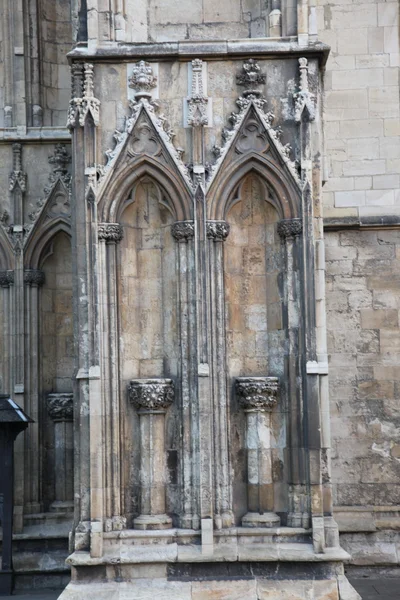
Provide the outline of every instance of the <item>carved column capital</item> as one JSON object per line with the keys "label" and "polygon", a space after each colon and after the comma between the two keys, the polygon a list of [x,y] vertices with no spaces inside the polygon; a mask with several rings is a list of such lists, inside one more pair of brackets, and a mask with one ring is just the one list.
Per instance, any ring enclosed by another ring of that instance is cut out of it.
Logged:
{"label": "carved column capital", "polygon": [[174,389],[172,379],[167,379],[156,378],[152,379],[136,379],[131,381],[128,389],[130,401],[137,410],[149,412],[155,412],[164,411],[173,403],[174,397]]}
{"label": "carved column capital", "polygon": [[0,287],[9,287],[9,286],[14,284],[14,271],[12,270],[2,270],[4,271],[0,271]]}
{"label": "carved column capital", "polygon": [[298,218],[292,219],[285,219],[281,220],[278,224],[278,233],[282,239],[289,238],[293,238],[299,236],[302,232],[302,220]]}
{"label": "carved column capital", "polygon": [[270,411],[276,405],[279,388],[279,379],[275,377],[241,377],[236,379],[236,391],[241,407],[246,411]]}
{"label": "carved column capital", "polygon": [[120,224],[114,223],[98,223],[98,240],[105,240],[106,243],[119,243],[123,238],[123,228]]}
{"label": "carved column capital", "polygon": [[73,393],[52,393],[47,395],[47,406],[49,415],[53,421],[73,421]]}
{"label": "carved column capital", "polygon": [[194,237],[194,221],[178,221],[171,225],[171,233],[177,242],[187,243],[191,239]]}
{"label": "carved column capital", "polygon": [[230,225],[225,221],[207,221],[206,225],[207,235],[208,238],[213,240],[216,242],[222,242],[226,240],[229,234],[230,230]]}
{"label": "carved column capital", "polygon": [[30,286],[41,286],[45,281],[45,274],[42,270],[36,269],[28,269],[24,271],[24,283]]}

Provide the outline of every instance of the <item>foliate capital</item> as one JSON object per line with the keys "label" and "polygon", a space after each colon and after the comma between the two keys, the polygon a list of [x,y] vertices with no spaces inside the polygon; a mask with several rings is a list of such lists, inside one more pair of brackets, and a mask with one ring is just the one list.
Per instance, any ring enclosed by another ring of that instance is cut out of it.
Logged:
{"label": "foliate capital", "polygon": [[292,219],[285,219],[281,220],[278,224],[278,233],[282,239],[289,238],[293,238],[300,235],[302,232],[302,220],[298,218]]}
{"label": "foliate capital", "polygon": [[123,238],[123,228],[120,224],[114,223],[98,223],[98,240],[105,240],[106,243],[119,243]]}
{"label": "foliate capital", "polygon": [[130,401],[137,410],[150,412],[157,411],[164,411],[173,403],[174,397],[174,387],[171,379],[136,379],[131,381],[128,388],[129,396]]}
{"label": "foliate capital", "polygon": [[270,411],[277,404],[277,400],[279,388],[279,379],[275,377],[241,377],[236,379],[236,392],[240,404],[243,409],[247,411]]}
{"label": "foliate capital", "polygon": [[52,393],[47,395],[47,406],[49,415],[53,421],[73,421],[73,393]]}
{"label": "foliate capital", "polygon": [[45,274],[42,270],[36,269],[29,269],[24,271],[24,283],[30,286],[41,286],[45,281]]}
{"label": "foliate capital", "polygon": [[207,237],[215,241],[221,241],[221,242],[226,240],[229,234],[230,230],[230,225],[225,221],[207,221],[206,227],[207,233]]}
{"label": "foliate capital", "polygon": [[5,271],[0,271],[0,287],[8,287],[13,284],[14,284],[14,271],[12,270],[3,270]]}
{"label": "foliate capital", "polygon": [[187,243],[188,241],[194,237],[194,225],[193,221],[178,221],[171,225],[171,232],[173,236],[177,242]]}

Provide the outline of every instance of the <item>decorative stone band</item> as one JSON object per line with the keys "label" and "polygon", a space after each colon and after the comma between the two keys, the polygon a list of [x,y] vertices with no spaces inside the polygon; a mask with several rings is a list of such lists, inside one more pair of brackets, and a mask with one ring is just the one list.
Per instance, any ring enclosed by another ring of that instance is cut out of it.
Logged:
{"label": "decorative stone band", "polygon": [[282,239],[289,238],[293,238],[300,235],[302,231],[302,221],[298,217],[293,219],[287,219],[281,220],[278,224],[278,233]]}
{"label": "decorative stone band", "polygon": [[208,238],[213,240],[216,242],[222,242],[226,240],[229,234],[230,230],[230,225],[225,221],[207,221],[206,225],[207,235]]}
{"label": "decorative stone band", "polygon": [[73,421],[73,393],[52,393],[47,395],[47,404],[48,412],[53,421]]}
{"label": "decorative stone band", "polygon": [[41,286],[45,281],[45,274],[42,270],[34,269],[29,269],[24,271],[24,282],[26,285],[33,286]]}
{"label": "decorative stone band", "polygon": [[252,411],[256,410],[263,411],[270,411],[276,405],[279,388],[279,379],[275,377],[240,377],[236,379],[236,392],[240,404],[243,409],[247,411]]}
{"label": "decorative stone band", "polygon": [[14,271],[12,270],[2,270],[4,271],[0,271],[0,287],[9,287],[10,285],[14,284]]}
{"label": "decorative stone band", "polygon": [[177,242],[187,243],[189,239],[194,237],[194,221],[176,221],[171,227],[171,232],[173,236]]}
{"label": "decorative stone band", "polygon": [[154,379],[135,379],[131,381],[128,388],[129,398],[134,407],[139,411],[154,412],[164,411],[173,403],[174,397],[174,389],[172,379],[152,378]]}
{"label": "decorative stone band", "polygon": [[121,225],[116,223],[98,223],[98,240],[105,240],[106,243],[117,243],[121,241],[123,237],[123,229]]}

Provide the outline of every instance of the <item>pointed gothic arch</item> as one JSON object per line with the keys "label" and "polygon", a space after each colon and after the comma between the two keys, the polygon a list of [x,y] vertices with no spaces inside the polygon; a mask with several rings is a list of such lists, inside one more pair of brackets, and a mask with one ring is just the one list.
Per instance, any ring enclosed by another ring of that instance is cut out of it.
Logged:
{"label": "pointed gothic arch", "polygon": [[3,228],[0,226],[0,269],[9,270],[13,268],[13,261],[14,253],[10,241]]}
{"label": "pointed gothic arch", "polygon": [[47,222],[38,235],[31,236],[28,241],[24,256],[25,260],[25,264],[27,268],[40,268],[44,252],[49,242],[61,231],[67,234],[70,239],[71,237],[71,228],[70,224],[65,218],[60,217],[58,218]]}

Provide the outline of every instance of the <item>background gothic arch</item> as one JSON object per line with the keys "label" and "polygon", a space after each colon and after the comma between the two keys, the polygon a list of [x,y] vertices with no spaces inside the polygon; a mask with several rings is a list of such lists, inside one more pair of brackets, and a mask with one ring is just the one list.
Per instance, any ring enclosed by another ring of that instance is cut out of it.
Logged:
{"label": "background gothic arch", "polygon": [[65,219],[61,217],[51,221],[43,227],[41,231],[29,239],[25,252],[25,265],[29,268],[40,268],[43,258],[43,254],[49,242],[61,231],[64,231],[71,239],[71,226]]}

